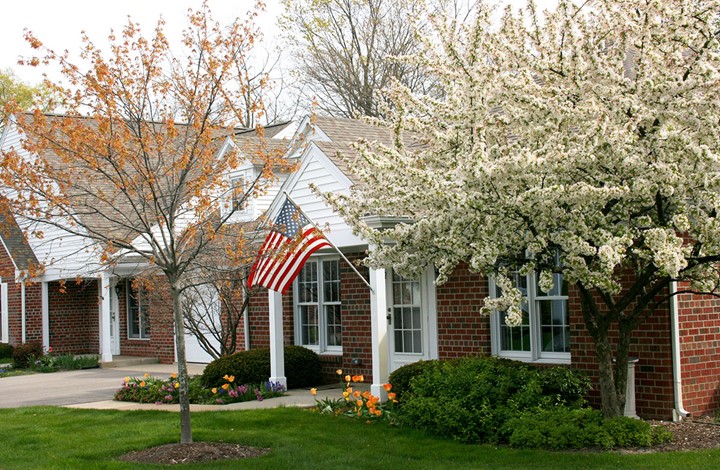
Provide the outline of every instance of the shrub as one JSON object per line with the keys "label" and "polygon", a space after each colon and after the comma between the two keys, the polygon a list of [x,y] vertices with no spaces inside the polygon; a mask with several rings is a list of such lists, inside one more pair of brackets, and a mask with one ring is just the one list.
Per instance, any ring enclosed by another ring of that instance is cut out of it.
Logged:
{"label": "shrub", "polygon": [[608,449],[618,447],[647,447],[670,440],[671,436],[665,428],[654,428],[649,424],[641,420],[624,417],[604,419],[600,411],[588,408],[574,409],[561,406],[551,409],[528,413],[508,421],[504,427],[508,435],[508,442],[512,447],[529,448],[562,449],[599,448]]}
{"label": "shrub", "polygon": [[[207,365],[202,375],[202,382],[204,386],[209,388],[222,386],[224,382],[223,377],[227,375],[233,375],[238,383],[263,383],[267,381],[270,375],[270,350],[266,348],[260,348],[236,353],[232,355],[219,358]],[[318,384],[321,379],[321,368],[319,358],[315,352],[300,346],[285,346],[285,355],[284,362],[288,388],[300,388]]]}
{"label": "shrub", "polygon": [[[319,384],[322,380],[321,371],[321,365],[319,357],[315,352],[307,348],[299,346],[285,346],[284,357],[285,371],[289,388],[304,388]],[[268,380],[266,376],[264,380]]]}
{"label": "shrub", "polygon": [[6,343],[0,343],[0,358],[8,358],[8,359],[13,357],[13,353],[15,348],[11,345]]}
{"label": "shrub", "polygon": [[439,361],[435,360],[431,360],[427,361],[420,361],[413,363],[407,364],[397,369],[390,374],[389,381],[392,385],[398,401],[402,402],[404,396],[410,389],[411,381],[417,376],[432,368],[437,367]]}
{"label": "shrub", "polygon": [[548,372],[523,363],[501,359],[479,357],[439,363],[435,366],[427,368],[410,380],[410,391],[402,400],[397,416],[400,424],[457,439],[463,442],[499,442],[505,440],[503,433],[505,423],[527,411],[548,409],[560,405],[576,408],[582,402],[581,398],[587,390],[587,380],[566,369],[559,372]]}
{"label": "shrub", "polygon": [[16,368],[28,368],[37,359],[44,355],[42,344],[38,342],[30,342],[21,344],[15,347],[12,357]]}

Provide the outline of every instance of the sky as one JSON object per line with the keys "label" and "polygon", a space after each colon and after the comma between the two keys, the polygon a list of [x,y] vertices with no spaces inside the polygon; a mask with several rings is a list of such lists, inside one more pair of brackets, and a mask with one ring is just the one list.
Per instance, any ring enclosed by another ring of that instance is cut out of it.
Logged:
{"label": "sky", "polygon": [[[128,15],[139,24],[146,35],[151,34],[160,16],[166,21],[165,32],[169,39],[179,38],[185,25],[188,8],[198,9],[202,4],[201,0],[16,0],[3,2],[0,8],[0,70],[11,68],[20,79],[31,84],[38,84],[42,79],[42,69],[17,65],[18,56],[31,56],[32,51],[23,38],[25,29],[30,30],[45,45],[57,52],[66,50],[75,55],[81,47],[81,32],[85,31],[94,43],[104,49],[111,29],[119,32],[127,22]],[[222,24],[226,24],[236,16],[243,16],[255,2],[251,0],[207,0],[212,16]],[[271,39],[277,35],[276,19],[282,10],[279,0],[266,0],[267,8],[257,21],[264,34]]]}
{"label": "sky", "polygon": [[[31,84],[38,84],[42,79],[43,69],[17,65],[18,57],[31,55],[32,51],[23,38],[25,28],[29,30],[48,47],[58,52],[68,50],[73,56],[79,52],[81,44],[81,32],[85,31],[93,42],[101,48],[107,44],[106,39],[111,29],[118,31],[126,24],[128,15],[149,35],[161,16],[166,21],[165,32],[171,41],[179,37],[186,24],[186,15],[189,8],[198,9],[203,0],[118,0],[114,1],[100,0],[15,0],[2,2],[0,10],[0,70],[11,68],[21,80]],[[265,48],[273,48],[278,44],[274,39],[278,36],[277,18],[283,10],[279,0],[265,0],[267,7],[257,21],[266,39]],[[245,13],[253,4],[254,0],[207,0],[214,18],[222,23],[229,23],[231,18]],[[535,0],[541,9],[555,4],[557,0]],[[525,5],[525,0],[500,0],[518,7]],[[59,79],[51,71],[47,71],[52,79]]]}

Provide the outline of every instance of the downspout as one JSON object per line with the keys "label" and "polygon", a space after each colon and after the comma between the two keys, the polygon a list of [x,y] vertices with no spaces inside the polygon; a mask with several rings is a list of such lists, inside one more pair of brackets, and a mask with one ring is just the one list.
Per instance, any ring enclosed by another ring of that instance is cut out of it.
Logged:
{"label": "downspout", "polygon": [[21,341],[23,344],[26,343],[26,291],[25,278],[21,282]]}
{"label": "downspout", "polygon": [[249,310],[249,303],[245,308],[243,313],[244,315],[244,342],[245,350],[248,351],[250,350],[250,333]]}
{"label": "downspout", "polygon": [[672,364],[673,376],[674,398],[673,421],[679,421],[685,418],[690,417],[690,413],[684,409],[682,395],[682,383],[681,362],[679,317],[679,313],[677,301],[677,281],[671,281],[670,286],[670,305],[671,325],[672,347]]}

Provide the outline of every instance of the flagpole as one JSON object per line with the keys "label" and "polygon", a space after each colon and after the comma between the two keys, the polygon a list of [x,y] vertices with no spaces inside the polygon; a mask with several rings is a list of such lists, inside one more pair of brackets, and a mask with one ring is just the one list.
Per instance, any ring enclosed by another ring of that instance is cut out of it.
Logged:
{"label": "flagpole", "polygon": [[[358,276],[367,286],[374,295],[374,290],[369,283],[356,268],[347,258],[327,236],[325,239],[336,251],[345,261],[353,270]],[[293,203],[298,210],[307,220],[311,222],[318,231],[323,232],[316,224],[290,196],[287,191],[283,191],[287,199]]]}

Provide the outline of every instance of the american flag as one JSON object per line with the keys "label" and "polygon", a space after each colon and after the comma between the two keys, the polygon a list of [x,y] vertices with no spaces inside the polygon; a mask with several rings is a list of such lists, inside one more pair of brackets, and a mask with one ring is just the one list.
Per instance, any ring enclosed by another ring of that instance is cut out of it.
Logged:
{"label": "american flag", "polygon": [[260,250],[251,271],[248,281],[249,288],[259,285],[284,294],[297,276],[310,255],[321,248],[333,246],[324,237],[322,233],[305,217],[289,198],[284,204]]}

